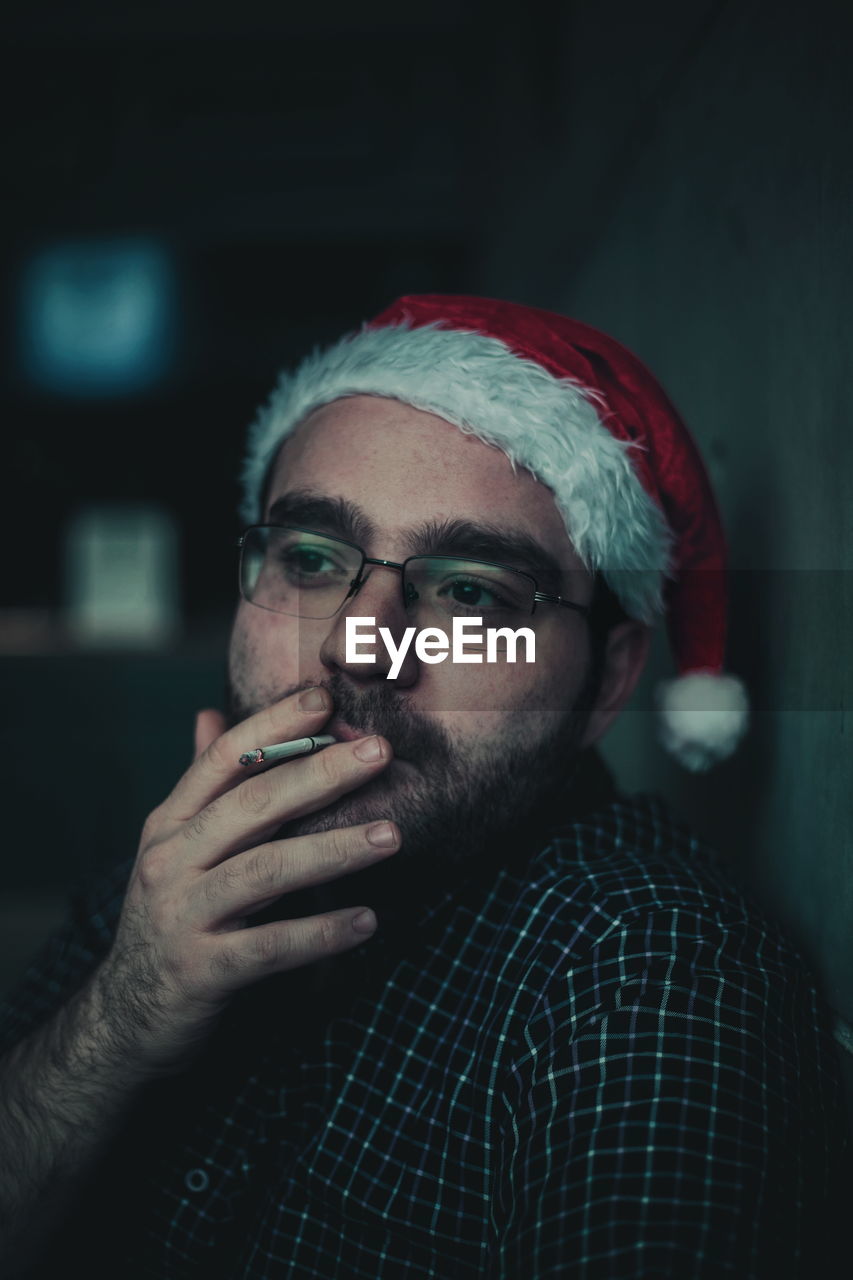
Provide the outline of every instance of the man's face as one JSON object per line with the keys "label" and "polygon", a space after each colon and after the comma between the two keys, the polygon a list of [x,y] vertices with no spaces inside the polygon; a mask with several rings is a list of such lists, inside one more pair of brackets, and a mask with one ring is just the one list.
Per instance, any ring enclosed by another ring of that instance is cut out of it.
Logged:
{"label": "man's face", "polygon": [[[334,698],[334,714],[323,732],[381,733],[393,745],[394,761],[374,782],[285,827],[283,834],[303,834],[387,817],[399,823],[403,837],[400,857],[457,859],[480,850],[492,836],[526,824],[566,778],[579,747],[588,712],[589,630],[584,615],[556,604],[538,603],[535,615],[514,624],[535,626],[535,662],[503,662],[423,664],[411,647],[396,679],[386,679],[390,661],[380,641],[373,666],[346,661],[345,618],[372,617],[399,641],[412,620],[403,604],[399,570],[367,565],[363,587],[331,620],[309,620],[276,613],[241,600],[236,612],[229,655],[230,723],[236,722],[308,684],[323,684]],[[507,456],[436,416],[389,399],[362,395],[338,400],[314,412],[281,447],[271,479],[264,519],[350,538],[370,557],[401,562],[412,554],[462,554],[472,531],[456,531],[452,545],[446,541],[455,522],[484,527],[486,535],[528,539],[559,567],[559,578],[546,580],[537,567],[472,542],[466,554],[529,569],[542,590],[588,605],[594,585],[571,545],[550,491],[521,469],[514,473]],[[321,501],[311,521],[286,514],[307,497]],[[353,518],[351,528],[317,516],[333,505]]]}

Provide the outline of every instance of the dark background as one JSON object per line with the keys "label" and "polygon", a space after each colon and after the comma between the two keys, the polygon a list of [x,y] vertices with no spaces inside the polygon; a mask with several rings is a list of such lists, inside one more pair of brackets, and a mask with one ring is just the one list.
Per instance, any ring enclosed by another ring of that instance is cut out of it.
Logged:
{"label": "dark background", "polygon": [[[476,292],[564,311],[611,332],[649,363],[680,406],[706,457],[731,541],[733,575],[732,668],[748,678],[755,706],[751,735],[736,759],[703,779],[683,775],[654,743],[649,681],[605,746],[625,785],[659,791],[737,861],[804,948],[853,1046],[853,843],[850,830],[850,632],[853,625],[850,393],[853,179],[850,5],[823,0],[805,7],[758,0],[592,4],[376,3],[107,4],[22,5],[7,13],[0,85],[5,126],[2,262],[3,476],[0,620],[4,842],[0,863],[0,985],[11,981],[46,930],[62,916],[66,892],[93,864],[134,853],[143,821],[189,763],[195,709],[222,703],[225,646],[235,590],[238,472],[246,428],[283,367],[363,321],[404,291]],[[22,337],[31,264],[56,245],[153,244],[172,270],[173,290],[164,374],[146,387],[117,394],[68,394],[34,379]],[[180,627],[160,646],[86,646],[69,631],[66,555],[70,522],[91,504],[156,504],[175,527]],[[649,675],[668,673],[662,641]]]}
{"label": "dark background", "polygon": [[[9,559],[3,597],[21,606],[55,607],[61,588],[57,535],[71,509],[83,500],[159,498],[181,523],[184,605],[190,619],[228,609],[233,583],[222,568],[228,551],[243,430],[281,367],[354,326],[403,291],[477,291],[485,285],[490,211],[501,198],[503,152],[513,141],[505,88],[525,99],[541,128],[548,119],[549,41],[531,25],[503,74],[512,18],[478,4],[432,3],[415,17],[406,5],[325,4],[317,20],[299,6],[255,2],[244,5],[39,5],[19,9],[7,38],[2,91],[7,125],[5,266],[7,323],[13,327],[22,271],[33,251],[57,241],[147,236],[170,253],[178,281],[172,373],[144,395],[72,400],[40,393],[22,380],[14,332],[7,335],[8,396],[2,408],[10,431],[7,475],[15,478],[2,510],[4,545],[28,522],[27,555]],[[33,528],[33,488],[38,494],[39,522]],[[569,9],[554,13],[565,25]]]}
{"label": "dark background", "polygon": [[[195,707],[222,704],[223,654],[235,589],[238,473],[246,428],[281,368],[337,337],[405,291],[483,291],[492,213],[503,197],[505,148],[513,146],[515,97],[542,132],[549,130],[553,26],[517,28],[517,17],[480,4],[436,3],[415,12],[400,4],[327,4],[315,18],[308,7],[254,4],[40,5],[19,9],[7,34],[2,87],[7,128],[4,269],[5,441],[0,689],[3,697],[9,802],[2,888],[58,895],[93,863],[136,848],[140,823],[188,763]],[[45,246],[118,240],[158,244],[172,265],[176,284],[169,364],[164,376],[140,392],[68,396],[28,377],[19,330],[29,262]],[[177,525],[182,627],[166,651],[85,650],[65,627],[64,534],[77,510],[102,502],[157,502]],[[19,893],[13,900],[16,920],[27,909]],[[560,25],[570,20],[566,7],[553,13]]]}

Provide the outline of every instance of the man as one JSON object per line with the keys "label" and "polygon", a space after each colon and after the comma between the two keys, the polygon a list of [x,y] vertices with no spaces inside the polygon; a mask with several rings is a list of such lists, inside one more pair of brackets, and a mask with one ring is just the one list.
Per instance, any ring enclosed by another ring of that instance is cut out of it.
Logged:
{"label": "man", "polygon": [[[593,747],[629,700],[645,662],[652,619],[664,610],[680,673],[662,705],[667,743],[692,768],[729,753],[744,725],[744,692],[722,670],[725,625],[722,534],[706,475],[687,432],[651,375],[613,340],[561,316],[480,298],[410,297],[284,379],[251,433],[244,482],[241,589],[229,654],[229,711],[198,714],[194,763],[146,823],[136,858],[120,866],[34,966],[8,1008],[1,1145],[8,1273],[56,1275],[72,1259],[93,1276],[713,1277],[813,1274],[827,1222],[823,1214],[845,1153],[844,1120],[832,1046],[810,978],[776,929],[741,897],[716,859],[654,798],[621,796]],[[326,734],[333,743],[278,765],[263,748]],[[475,634],[474,619],[499,633],[490,652]],[[511,637],[525,628],[534,642],[527,662]],[[451,655],[449,633],[460,624],[470,641]]]}

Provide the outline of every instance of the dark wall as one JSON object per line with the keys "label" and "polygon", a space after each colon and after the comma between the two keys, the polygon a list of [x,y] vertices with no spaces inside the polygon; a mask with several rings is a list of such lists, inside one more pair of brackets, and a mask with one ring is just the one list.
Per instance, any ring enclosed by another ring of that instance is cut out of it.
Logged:
{"label": "dark wall", "polygon": [[[701,447],[717,493],[731,550],[730,663],[750,687],[753,724],[738,755],[706,777],[690,778],[648,745],[653,736],[653,686],[672,666],[662,641],[633,705],[606,741],[609,758],[629,787],[659,790],[717,845],[734,854],[755,890],[796,939],[838,1015],[835,1034],[849,1050],[853,1045],[853,812],[851,801],[853,538],[851,398],[853,143],[853,8],[833,0],[803,6],[755,0],[685,4],[657,0],[640,6],[576,5],[565,67],[567,130],[549,166],[525,167],[521,202],[505,221],[490,264],[499,292],[528,288],[547,303],[611,332],[639,354],[666,385]],[[538,219],[540,233],[533,241],[526,230]]]}

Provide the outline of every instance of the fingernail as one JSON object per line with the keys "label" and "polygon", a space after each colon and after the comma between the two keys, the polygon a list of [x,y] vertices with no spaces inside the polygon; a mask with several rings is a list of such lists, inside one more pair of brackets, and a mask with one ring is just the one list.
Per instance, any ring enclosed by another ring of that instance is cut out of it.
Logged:
{"label": "fingernail", "polygon": [[354,755],[360,760],[364,762],[375,762],[382,758],[383,752],[382,745],[378,737],[374,736],[361,741],[358,744],[354,749]]}
{"label": "fingernail", "polygon": [[377,923],[376,917],[373,911],[368,909],[363,911],[353,918],[352,924],[353,929],[357,932],[366,934],[371,933],[376,929]]}
{"label": "fingernail", "polygon": [[298,705],[300,710],[305,713],[314,713],[322,711],[327,707],[327,697],[324,690],[318,687],[315,687],[308,690],[300,697]]}
{"label": "fingernail", "polygon": [[376,846],[383,847],[391,847],[397,843],[397,836],[395,828],[388,822],[380,822],[374,824],[368,828],[366,834],[370,843]]}

